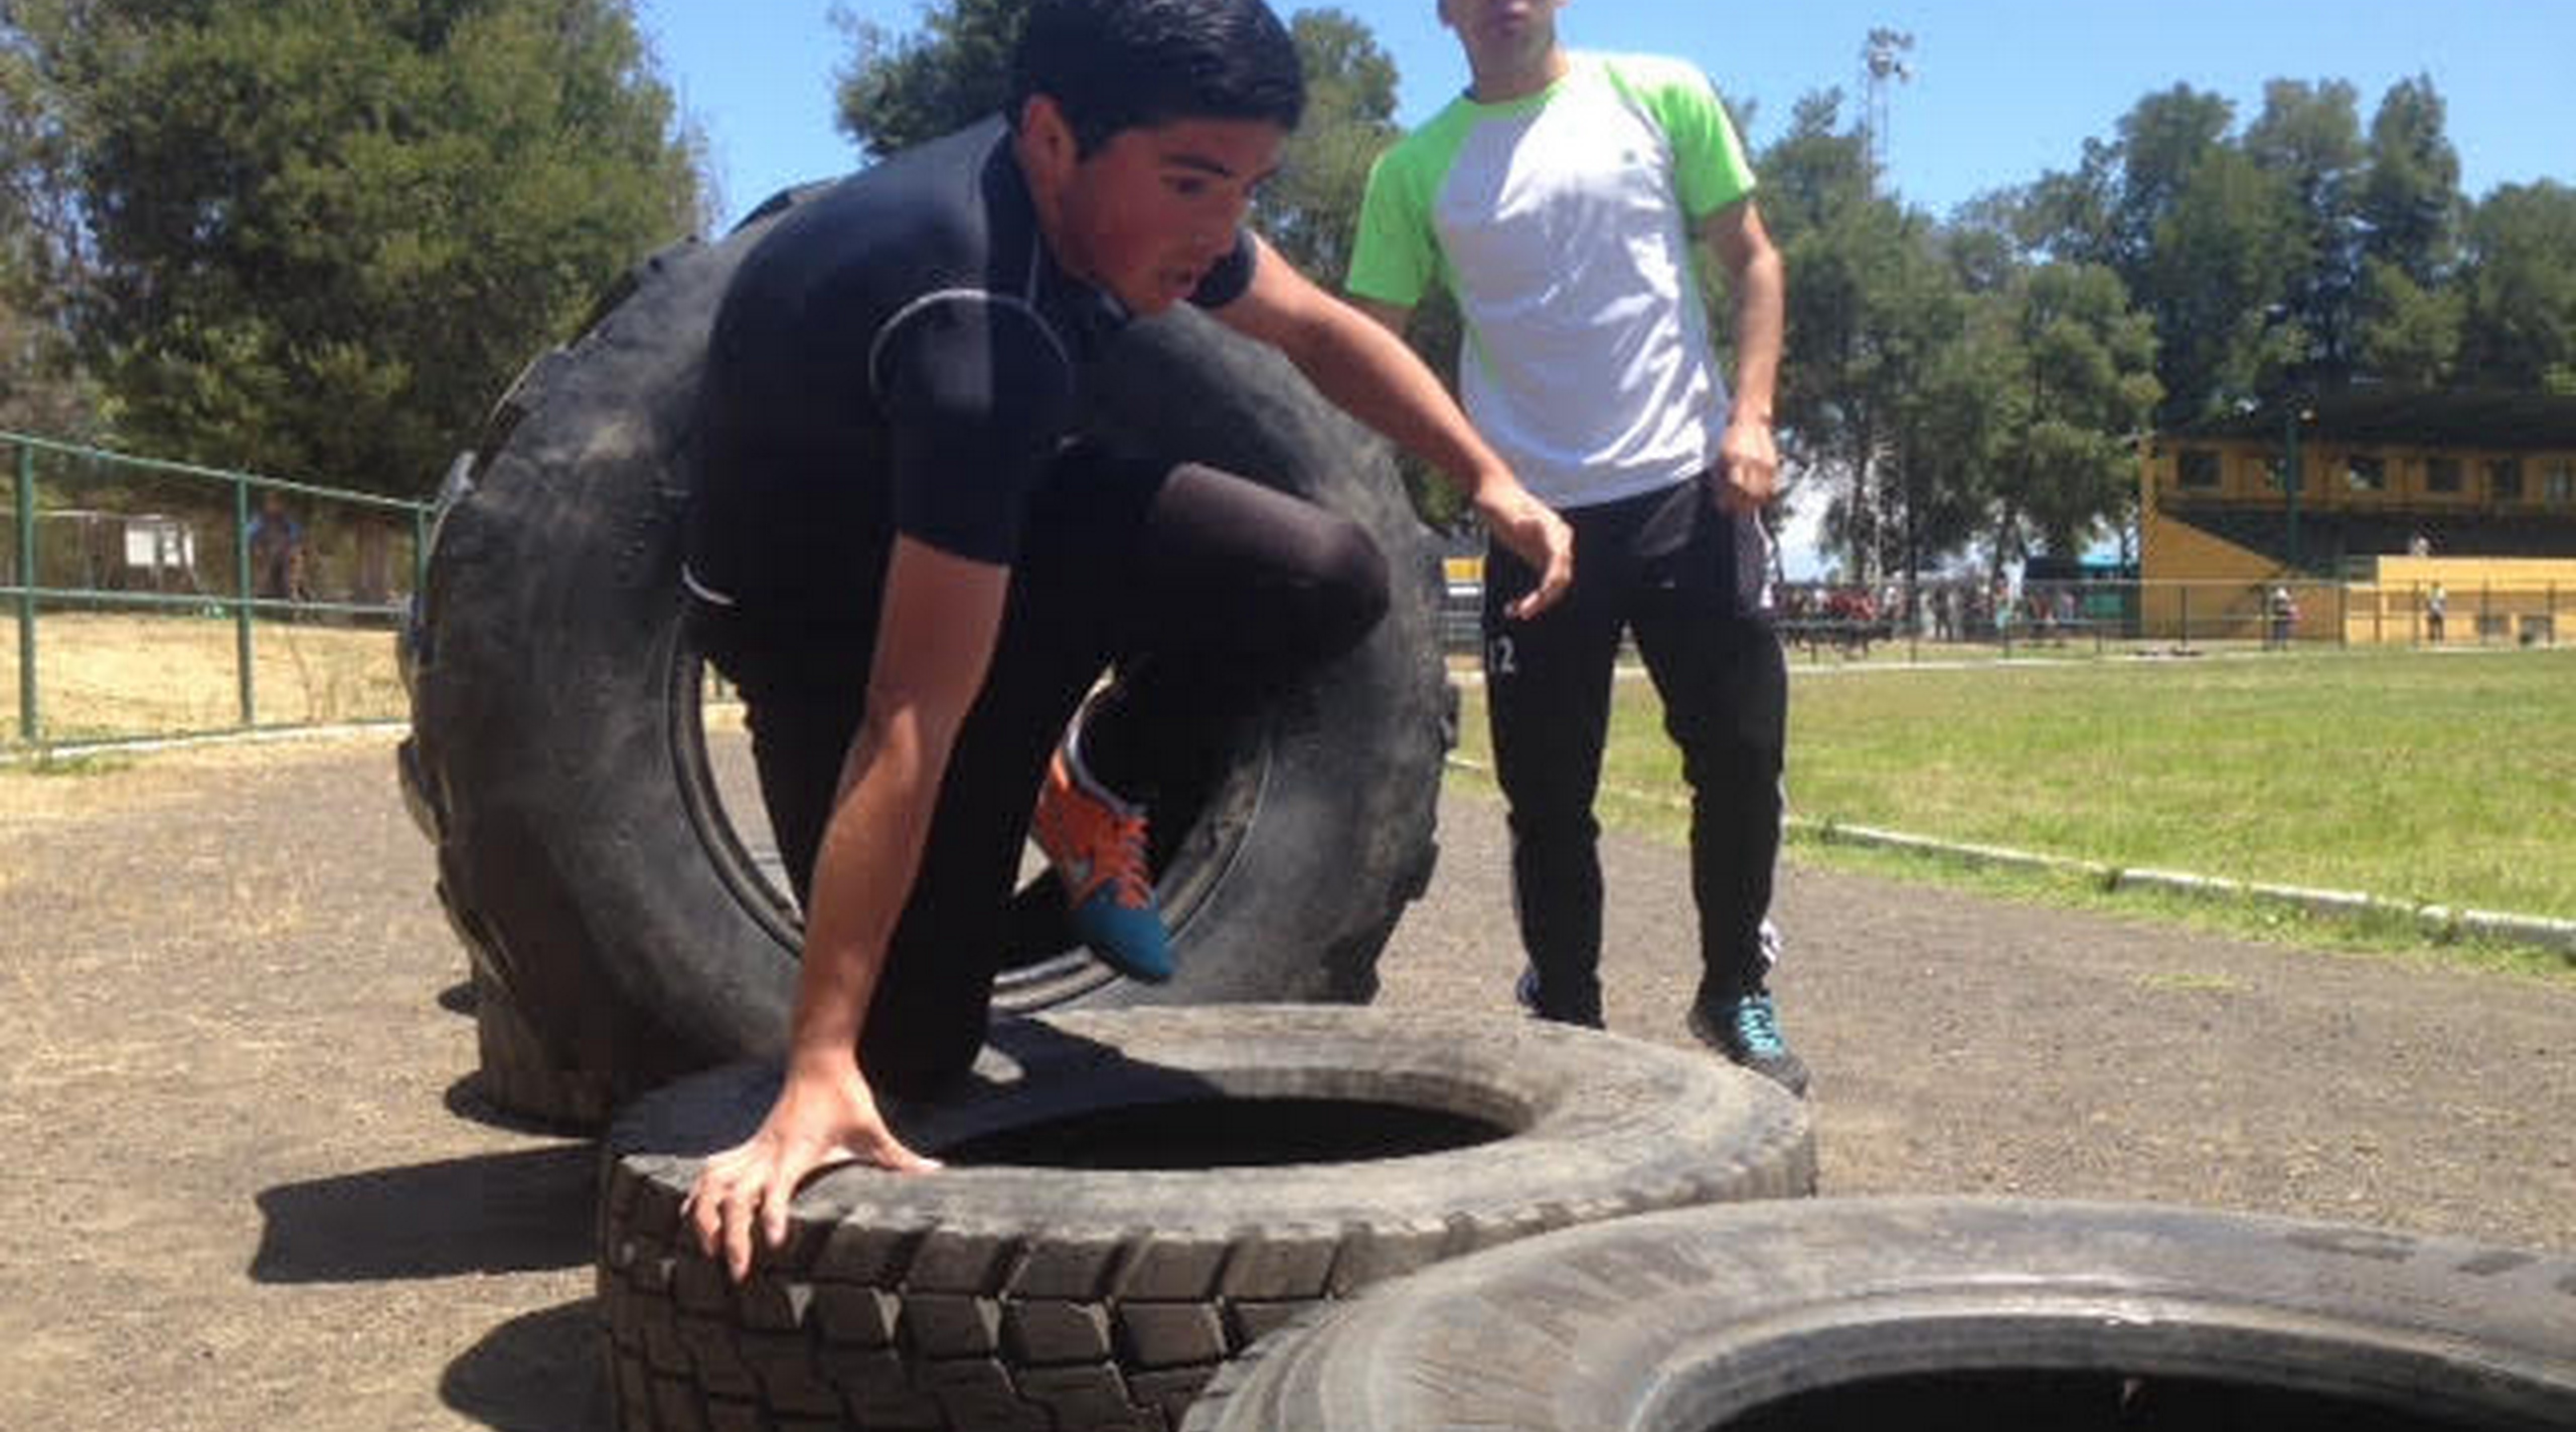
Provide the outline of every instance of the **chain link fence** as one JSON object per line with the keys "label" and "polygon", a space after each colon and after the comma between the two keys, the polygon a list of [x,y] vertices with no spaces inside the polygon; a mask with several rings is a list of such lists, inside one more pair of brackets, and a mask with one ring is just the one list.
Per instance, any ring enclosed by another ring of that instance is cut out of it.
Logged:
{"label": "chain link fence", "polygon": [[7,541],[0,545],[0,600],[14,616],[15,640],[0,651],[0,743],[34,747],[156,739],[275,727],[400,718],[404,709],[392,641],[421,576],[431,505],[252,474],[123,455],[24,435],[0,433]]}

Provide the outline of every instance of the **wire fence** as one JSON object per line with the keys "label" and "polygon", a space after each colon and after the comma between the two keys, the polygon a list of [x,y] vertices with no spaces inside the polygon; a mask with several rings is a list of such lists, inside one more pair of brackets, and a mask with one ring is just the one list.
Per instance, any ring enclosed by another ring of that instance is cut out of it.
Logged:
{"label": "wire fence", "polygon": [[392,642],[425,560],[431,505],[242,472],[136,457],[19,434],[0,433],[8,542],[0,546],[0,599],[15,616],[16,638],[0,656],[0,742],[36,747],[152,739],[399,716],[402,704]]}
{"label": "wire fence", "polygon": [[[1839,584],[1785,584],[1774,592],[1774,623],[1793,658],[1815,663],[1862,661],[1927,662],[2194,654],[2217,651],[2340,648],[2550,648],[2576,632],[2576,583],[2483,581],[2472,583],[2281,580],[2267,581],[2038,581],[1999,589],[1974,581],[1858,586]],[[1450,578],[1440,629],[1452,655],[1473,654],[1480,646],[1481,588],[1473,579]]]}

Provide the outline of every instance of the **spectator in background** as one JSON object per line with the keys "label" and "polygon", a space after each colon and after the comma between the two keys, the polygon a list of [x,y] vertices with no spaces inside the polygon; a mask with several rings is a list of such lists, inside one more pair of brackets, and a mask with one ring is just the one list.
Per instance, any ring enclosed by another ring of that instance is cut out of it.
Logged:
{"label": "spectator in background", "polygon": [[267,600],[302,600],[304,596],[304,535],[302,527],[287,509],[283,495],[273,489],[263,493],[261,509],[244,530],[250,556],[254,598]]}
{"label": "spectator in background", "polygon": [[2296,603],[2286,584],[2275,584],[2268,595],[2267,608],[2266,646],[2270,649],[2287,649],[2298,615]]}
{"label": "spectator in background", "polygon": [[2425,616],[2428,641],[2438,645],[2444,642],[2447,601],[2446,589],[2439,580],[2433,583],[2425,600]]}

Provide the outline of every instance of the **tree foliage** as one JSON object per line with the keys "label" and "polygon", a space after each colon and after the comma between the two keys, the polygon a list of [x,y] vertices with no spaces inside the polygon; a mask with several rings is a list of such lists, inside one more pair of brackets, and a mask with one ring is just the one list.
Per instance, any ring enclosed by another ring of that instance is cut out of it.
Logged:
{"label": "tree foliage", "polygon": [[2568,259],[2576,250],[2576,188],[2553,181],[2503,187],[2478,206],[2469,224],[2469,269],[2463,339],[2463,374],[2472,381],[2492,386],[2576,393],[2576,268]]}
{"label": "tree foliage", "polygon": [[47,94],[38,61],[20,32],[0,26],[0,429],[59,436],[86,437],[95,413],[96,396],[77,363],[64,296],[77,287],[82,247],[70,180],[71,146]]}
{"label": "tree foliage", "polygon": [[151,451],[401,494],[423,494],[520,364],[567,333],[606,282],[647,250],[693,230],[700,220],[696,169],[624,0],[40,0],[21,7],[22,26],[75,148],[74,194],[87,227],[87,269],[71,319],[120,439]]}

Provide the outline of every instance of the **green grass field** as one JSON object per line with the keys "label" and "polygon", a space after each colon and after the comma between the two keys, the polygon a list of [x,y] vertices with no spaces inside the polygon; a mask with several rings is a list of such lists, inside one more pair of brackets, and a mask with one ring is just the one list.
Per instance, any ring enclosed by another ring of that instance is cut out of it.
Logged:
{"label": "green grass field", "polygon": [[[2576,919],[2576,651],[2479,654],[2383,653],[2107,662],[1952,670],[1859,667],[1793,678],[1789,787],[1795,815],[2136,867],[2177,869],[2225,878],[2361,891],[2393,899]],[[1606,820],[1679,840],[1680,761],[1663,735],[1651,685],[1621,681],[1604,775]],[[1470,689],[1460,754],[1481,764],[1487,749],[1482,703]]]}

